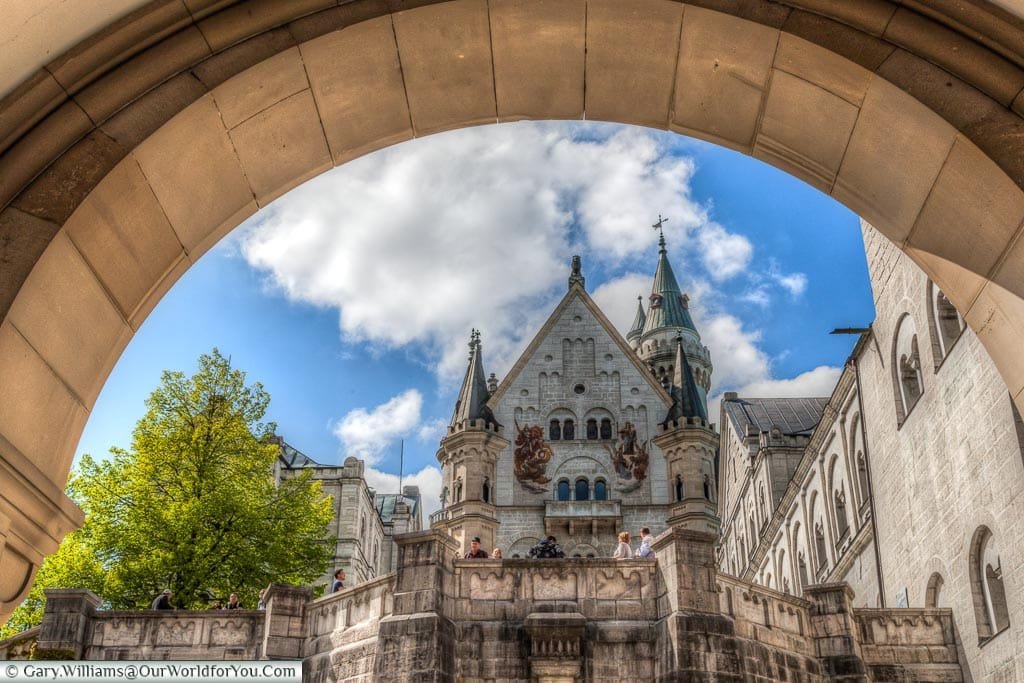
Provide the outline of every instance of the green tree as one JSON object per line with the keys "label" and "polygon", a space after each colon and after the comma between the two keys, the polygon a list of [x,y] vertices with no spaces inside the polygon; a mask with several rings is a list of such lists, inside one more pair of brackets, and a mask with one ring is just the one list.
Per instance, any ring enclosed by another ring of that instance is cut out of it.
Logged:
{"label": "green tree", "polygon": [[112,449],[112,458],[101,462],[84,455],[68,492],[86,513],[85,526],[48,562],[54,565],[52,573],[41,570],[32,591],[41,600],[43,589],[74,581],[99,593],[113,608],[145,608],[165,586],[174,592],[172,601],[177,607],[204,608],[210,595],[222,598],[236,591],[245,607],[255,607],[259,590],[272,581],[307,584],[325,571],[333,549],[326,541],[332,504],[308,473],[276,483],[272,472],[279,446],[268,441],[275,426],[263,422],[270,398],[260,383],[246,384],[245,377],[216,349],[200,357],[198,372],[189,378],[180,372],[164,371],[160,385],[146,401],[147,411],[135,426],[130,450]]}

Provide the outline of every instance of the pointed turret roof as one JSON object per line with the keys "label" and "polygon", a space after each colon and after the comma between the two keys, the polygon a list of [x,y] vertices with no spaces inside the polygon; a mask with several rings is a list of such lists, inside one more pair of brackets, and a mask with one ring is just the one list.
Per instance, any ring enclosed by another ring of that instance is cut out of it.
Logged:
{"label": "pointed turret roof", "polygon": [[707,421],[707,412],[696,384],[693,374],[682,345],[682,340],[680,336],[677,340],[677,347],[674,365],[674,373],[671,390],[673,403],[662,425],[684,418],[698,417]]}
{"label": "pointed turret roof", "polygon": [[642,334],[646,321],[646,315],[644,311],[642,296],[638,296],[638,306],[636,315],[630,330],[626,336],[627,340],[631,340],[634,338],[638,337]]}
{"label": "pointed turret roof", "polygon": [[467,420],[471,421],[483,418],[488,424],[497,424],[491,409],[486,404],[490,396],[485,373],[483,369],[480,338],[480,332],[474,329],[471,333],[469,345],[470,352],[468,366],[451,421],[452,427],[462,424]]}
{"label": "pointed turret roof", "polygon": [[650,305],[643,330],[644,334],[663,328],[685,328],[696,331],[694,324],[688,310],[688,298],[682,294],[668,258],[664,236],[661,234],[659,241],[659,258],[651,293]]}

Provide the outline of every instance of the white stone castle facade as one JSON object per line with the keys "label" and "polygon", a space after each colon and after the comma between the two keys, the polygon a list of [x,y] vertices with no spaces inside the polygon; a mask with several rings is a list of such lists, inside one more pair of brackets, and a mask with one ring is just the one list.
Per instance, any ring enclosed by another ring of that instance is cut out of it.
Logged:
{"label": "white stone castle facade", "polygon": [[867,224],[862,225],[877,318],[858,340],[831,396],[826,399],[764,399],[725,394],[721,409],[720,489],[722,532],[719,554],[720,570],[782,592],[801,596],[806,585],[846,581],[855,591],[854,605],[866,607],[951,607],[965,662],[976,681],[1024,681],[1024,431],[1005,384],[978,339],[928,277],[897,248]]}

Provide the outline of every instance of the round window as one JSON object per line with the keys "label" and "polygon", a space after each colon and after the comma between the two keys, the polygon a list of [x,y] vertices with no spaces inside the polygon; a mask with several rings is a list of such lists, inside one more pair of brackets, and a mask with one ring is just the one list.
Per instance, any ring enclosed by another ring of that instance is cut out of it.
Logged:
{"label": "round window", "polygon": [[573,389],[574,393],[580,395],[584,394],[587,388],[581,383],[575,385]]}

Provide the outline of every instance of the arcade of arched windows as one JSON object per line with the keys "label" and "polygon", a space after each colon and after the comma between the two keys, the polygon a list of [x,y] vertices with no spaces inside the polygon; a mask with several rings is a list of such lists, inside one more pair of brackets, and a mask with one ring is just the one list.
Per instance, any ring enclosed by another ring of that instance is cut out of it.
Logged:
{"label": "arcade of arched windows", "polygon": [[595,478],[592,487],[589,478],[583,477],[578,477],[573,480],[563,477],[556,482],[554,493],[555,500],[562,501],[574,500],[578,501],[593,500],[599,501],[608,500],[608,486],[606,480],[602,477]]}
{"label": "arcade of arched windows", "polygon": [[581,424],[568,411],[560,410],[552,414],[547,421],[547,441],[595,440],[608,441],[613,440],[617,434],[615,423],[610,415],[600,414],[589,414]]}

